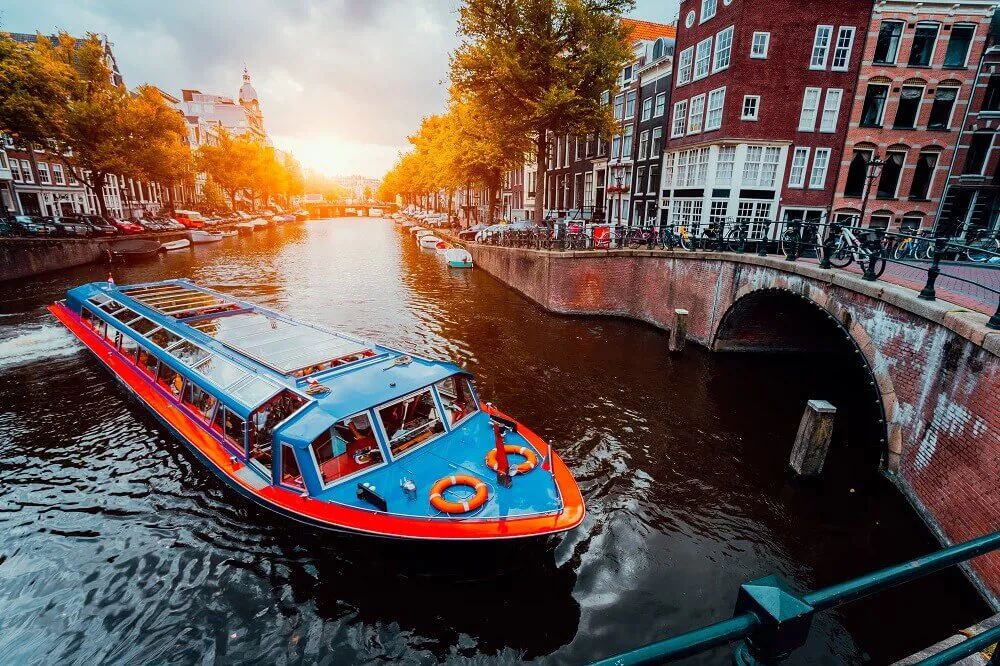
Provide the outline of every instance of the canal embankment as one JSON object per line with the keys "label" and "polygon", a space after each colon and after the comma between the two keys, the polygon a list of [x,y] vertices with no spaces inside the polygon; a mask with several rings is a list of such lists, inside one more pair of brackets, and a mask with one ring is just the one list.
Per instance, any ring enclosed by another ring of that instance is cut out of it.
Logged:
{"label": "canal embankment", "polygon": [[0,240],[0,281],[16,279],[92,263],[106,257],[108,241],[84,239],[46,239],[8,238]]}
{"label": "canal embankment", "polygon": [[[476,266],[551,312],[572,315],[607,315],[640,320],[669,330],[677,309],[688,310],[688,338],[714,351],[813,351],[835,339],[848,344],[840,349],[846,359],[857,359],[868,371],[860,390],[874,389],[881,409],[883,469],[944,545],[957,543],[1000,529],[1000,489],[994,481],[1000,473],[1000,410],[993,396],[1000,383],[1000,332],[987,327],[988,316],[948,302],[921,300],[913,289],[883,282],[868,282],[849,272],[823,269],[814,264],[753,255],[655,250],[622,250],[559,252],[467,244]],[[966,572],[994,608],[1000,608],[1000,553],[976,558]]]}

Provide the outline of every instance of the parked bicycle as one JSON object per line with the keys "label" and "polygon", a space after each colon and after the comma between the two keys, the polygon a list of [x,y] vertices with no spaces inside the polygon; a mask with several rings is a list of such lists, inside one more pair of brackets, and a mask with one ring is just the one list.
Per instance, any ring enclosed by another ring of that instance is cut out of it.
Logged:
{"label": "parked bicycle", "polygon": [[993,261],[1000,261],[1000,234],[995,234],[991,236],[985,235],[968,242],[965,253],[968,260],[973,262],[982,263]]}
{"label": "parked bicycle", "polygon": [[642,228],[638,227],[629,227],[621,241],[622,246],[626,246],[632,249],[636,249],[644,245],[651,250],[655,245],[661,249],[665,248],[665,238],[653,227]]}
{"label": "parked bicycle", "polygon": [[899,241],[893,249],[892,254],[894,259],[898,260],[913,259],[933,259],[934,244],[933,240],[929,238],[926,231],[921,230],[914,236],[908,236]]}
{"label": "parked bicycle", "polygon": [[880,238],[875,232],[869,231],[860,232],[864,238],[860,238],[851,229],[834,223],[831,227],[830,234],[836,237],[829,249],[823,245],[823,252],[829,252],[828,259],[833,266],[840,268],[848,267],[852,262],[856,262],[862,269],[866,269],[870,262],[874,259],[873,271],[876,278],[881,276],[885,271],[887,262],[884,256]]}

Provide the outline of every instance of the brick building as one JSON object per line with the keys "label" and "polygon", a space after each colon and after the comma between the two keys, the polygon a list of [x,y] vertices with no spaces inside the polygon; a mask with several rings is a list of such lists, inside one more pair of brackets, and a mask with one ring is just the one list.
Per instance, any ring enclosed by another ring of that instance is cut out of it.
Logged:
{"label": "brick building", "polygon": [[[903,2],[887,0],[875,6],[865,40],[863,61],[850,111],[850,123],[833,203],[835,219],[855,219],[860,216],[862,225],[890,229],[931,228],[955,154],[959,131],[963,126],[995,3],[983,0]],[[969,133],[979,151],[986,133]]]}
{"label": "brick building", "polygon": [[75,213],[88,213],[93,211],[88,202],[87,190],[78,173],[73,172],[56,153],[40,146],[28,147],[17,144],[8,135],[4,135],[3,145],[11,175],[10,184],[13,192],[10,202],[5,201],[5,205],[18,214],[41,215],[67,215]]}
{"label": "brick building", "polygon": [[636,139],[632,195],[632,212],[631,223],[638,226],[655,225],[659,219],[659,205],[660,173],[666,136],[674,47],[662,38],[653,43],[650,53],[639,70],[639,92],[637,104]]}
{"label": "brick building", "polygon": [[938,233],[970,238],[983,234],[994,235],[1000,232],[1000,151],[994,149],[995,136],[1000,128],[1000,47],[997,43],[1000,26],[1000,13],[994,13],[984,53],[977,69],[975,85],[968,109],[957,140],[957,147],[938,214],[935,228]]}
{"label": "brick building", "polygon": [[804,3],[794,0],[761,3],[744,0],[681,0],[668,140],[662,173],[662,191],[668,221],[677,224],[734,218],[740,221],[813,218],[827,213],[836,176],[831,172],[840,159],[861,58],[861,52],[871,10],[871,0],[845,0],[835,3]]}

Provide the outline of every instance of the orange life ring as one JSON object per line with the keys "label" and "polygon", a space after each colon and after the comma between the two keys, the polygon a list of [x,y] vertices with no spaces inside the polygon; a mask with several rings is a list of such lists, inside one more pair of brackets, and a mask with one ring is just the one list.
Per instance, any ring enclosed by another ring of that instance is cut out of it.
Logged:
{"label": "orange life ring", "polygon": [[[431,487],[430,502],[433,507],[442,512],[450,514],[466,513],[480,508],[488,499],[488,489],[486,484],[478,478],[466,475],[452,475],[440,479]],[[442,495],[445,490],[456,485],[464,485],[475,489],[475,494],[471,499],[461,502],[446,500]]]}
{"label": "orange life ring", "polygon": [[[525,458],[525,462],[518,464],[512,468],[519,474],[524,474],[534,469],[537,465],[538,459],[535,453],[529,448],[524,446],[510,445],[504,445],[505,453],[519,455]],[[489,468],[496,471],[498,467],[496,448],[491,448],[486,457],[486,463]]]}

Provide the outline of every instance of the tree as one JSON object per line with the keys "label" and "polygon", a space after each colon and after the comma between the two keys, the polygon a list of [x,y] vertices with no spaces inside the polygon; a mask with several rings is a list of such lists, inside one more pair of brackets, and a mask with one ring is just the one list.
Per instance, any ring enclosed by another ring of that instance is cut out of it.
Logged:
{"label": "tree", "polygon": [[[550,135],[595,133],[607,138],[614,129],[612,109],[601,98],[603,92],[613,90],[618,72],[631,59],[627,29],[618,17],[633,6],[633,0],[465,0],[459,12],[459,32],[462,42],[451,58],[451,79],[456,91],[490,112],[502,140],[526,155],[533,142],[538,170],[538,182],[544,184]],[[540,220],[543,213],[543,196],[536,196],[534,218]]]}
{"label": "tree", "polygon": [[41,144],[50,139],[64,136],[64,114],[55,111],[65,106],[73,76],[73,68],[50,57],[47,39],[38,36],[41,48],[15,42],[8,36],[0,34],[0,131],[9,132],[20,142],[26,145],[32,143]]}
{"label": "tree", "polygon": [[187,130],[186,124],[180,112],[168,105],[159,90],[153,86],[145,85],[139,87],[133,96],[129,98],[125,108],[125,124],[128,132],[129,158],[134,174],[150,182],[157,182],[166,187],[170,211],[174,210],[172,191],[174,185],[193,182],[194,173],[194,160],[189,147],[185,142]]}
{"label": "tree", "polygon": [[208,176],[202,188],[202,193],[201,204],[206,210],[213,211],[221,211],[227,209],[228,205],[225,197],[218,185]]}
{"label": "tree", "polygon": [[236,210],[236,195],[250,186],[251,166],[256,158],[257,148],[252,141],[242,136],[233,137],[221,127],[214,141],[203,145],[197,151],[196,162],[199,170],[207,174],[225,194],[230,200],[232,208]]}

